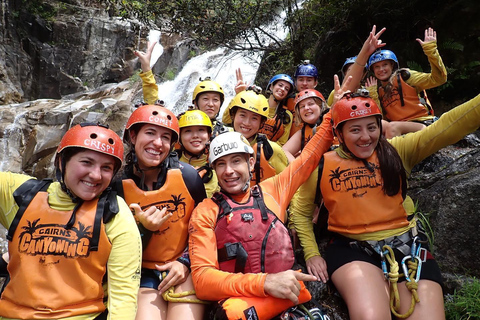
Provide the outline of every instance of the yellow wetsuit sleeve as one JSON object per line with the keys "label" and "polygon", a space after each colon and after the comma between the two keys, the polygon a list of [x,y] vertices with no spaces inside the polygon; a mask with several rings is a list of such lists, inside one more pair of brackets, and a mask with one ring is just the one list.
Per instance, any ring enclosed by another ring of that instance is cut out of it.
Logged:
{"label": "yellow wetsuit sleeve", "polygon": [[273,150],[273,154],[269,160],[269,164],[275,169],[276,173],[277,174],[278,174],[284,170],[288,165],[288,159],[285,153],[281,147],[276,143],[272,142],[269,139],[268,142],[272,148]]}
{"label": "yellow wetsuit sleeve", "polygon": [[436,41],[432,41],[427,43],[422,46],[424,52],[427,57],[431,67],[431,72],[427,73],[419,72],[414,70],[410,70],[410,78],[405,82],[411,86],[416,88],[417,92],[439,86],[443,84],[447,81],[447,71],[445,67],[437,49],[437,45]]}
{"label": "yellow wetsuit sleeve", "polygon": [[108,285],[108,299],[107,303],[108,313],[108,319],[115,320],[120,319],[131,320],[135,319],[137,307],[137,297],[140,281],[141,257],[142,248],[140,235],[134,219],[129,208],[121,196],[117,198],[120,211],[105,226],[108,238],[112,244],[112,248],[109,256],[107,265]]}
{"label": "yellow wetsuit sleeve", "polygon": [[4,227],[8,229],[16,214],[18,210],[18,206],[15,201],[13,197],[13,192],[22,184],[26,181],[33,178],[27,175],[15,173],[7,172],[0,172],[0,222]]}
{"label": "yellow wetsuit sleeve", "polygon": [[228,106],[224,111],[223,115],[222,116],[222,122],[224,125],[228,125],[233,126],[232,119],[230,115],[230,106]]}
{"label": "yellow wetsuit sleeve", "polygon": [[419,131],[396,137],[390,140],[391,143],[396,149],[403,161],[405,168],[409,174],[413,167],[418,163],[437,151],[460,140],[466,135],[477,130],[480,125],[480,94],[466,102],[443,114],[440,118],[431,125]]}
{"label": "yellow wetsuit sleeve", "polygon": [[290,218],[299,238],[304,254],[305,260],[307,260],[314,256],[320,256],[320,253],[318,249],[318,245],[315,238],[312,219],[316,204],[314,203],[316,191],[318,175],[318,166],[309,177],[305,183],[300,186],[291,202],[290,209]]}
{"label": "yellow wetsuit sleeve", "polygon": [[292,127],[293,121],[293,116],[291,112],[287,110],[286,111],[286,112],[291,121],[287,124],[284,124],[284,132],[282,135],[276,142],[278,145],[283,146],[288,140],[290,136],[290,132]]}
{"label": "yellow wetsuit sleeve", "polygon": [[142,80],[142,84],[144,101],[148,104],[153,104],[159,99],[158,96],[158,87],[155,80],[154,76],[151,70],[150,70],[146,72],[142,72],[139,74]]}
{"label": "yellow wetsuit sleeve", "polygon": [[211,198],[215,192],[219,191],[220,189],[219,185],[218,184],[218,180],[215,172],[213,169],[212,173],[212,177],[211,180],[206,183],[204,183],[205,189],[207,196],[207,198]]}
{"label": "yellow wetsuit sleeve", "polygon": [[260,273],[254,274],[232,273],[219,270],[219,264],[217,258],[217,246],[215,232],[216,221],[218,213],[218,205],[210,199],[206,199],[196,207],[192,213],[189,224],[189,252],[191,263],[192,276],[196,292],[197,297],[201,299],[217,301],[225,298],[234,297],[267,297],[264,291],[265,273]]}
{"label": "yellow wetsuit sleeve", "polygon": [[329,108],[332,106],[334,98],[335,92],[335,90],[332,90],[329,95],[328,99],[327,100],[327,104]]}

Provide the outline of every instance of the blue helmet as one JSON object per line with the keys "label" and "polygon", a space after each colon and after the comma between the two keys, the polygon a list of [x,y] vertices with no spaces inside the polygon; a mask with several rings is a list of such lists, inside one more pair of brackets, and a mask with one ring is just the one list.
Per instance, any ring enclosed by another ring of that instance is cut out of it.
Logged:
{"label": "blue helmet", "polygon": [[317,68],[312,64],[311,65],[309,60],[305,60],[300,64],[298,65],[296,70],[294,74],[294,78],[296,78],[300,76],[304,76],[317,78],[318,74]]}
{"label": "blue helmet", "polygon": [[294,86],[294,82],[290,76],[286,74],[278,74],[273,77],[270,80],[266,88],[266,91],[268,91],[273,84],[278,81],[281,80],[285,81],[291,84],[291,87],[288,93],[289,94],[293,92]]}
{"label": "blue helmet", "polygon": [[357,56],[352,56],[354,57],[350,57],[346,59],[341,69],[342,75],[345,76],[345,71],[349,65],[353,64],[354,63],[355,63]]}
{"label": "blue helmet", "polygon": [[388,50],[381,50],[374,52],[370,57],[368,61],[367,68],[370,69],[372,65],[378,62],[386,60],[391,60],[395,63],[394,69],[398,69],[399,65],[398,60],[396,56],[392,51]]}

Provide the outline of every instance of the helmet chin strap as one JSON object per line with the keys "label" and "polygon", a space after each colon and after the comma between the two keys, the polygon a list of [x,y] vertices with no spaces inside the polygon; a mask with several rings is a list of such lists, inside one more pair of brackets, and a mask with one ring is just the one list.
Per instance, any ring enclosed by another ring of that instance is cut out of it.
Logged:
{"label": "helmet chin strap", "polygon": [[247,160],[248,169],[249,173],[249,178],[244,186],[241,190],[245,193],[249,188],[250,187],[250,183],[253,177],[253,174],[251,170],[250,165]]}

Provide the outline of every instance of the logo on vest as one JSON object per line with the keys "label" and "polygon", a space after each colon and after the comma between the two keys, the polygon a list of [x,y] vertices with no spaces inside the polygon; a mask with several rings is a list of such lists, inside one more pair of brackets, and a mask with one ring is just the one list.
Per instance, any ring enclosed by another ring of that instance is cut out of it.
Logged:
{"label": "logo on vest", "polygon": [[66,258],[70,258],[85,257],[89,255],[89,247],[92,234],[91,230],[92,226],[86,226],[79,222],[77,226],[67,230],[64,225],[52,224],[39,224],[40,219],[32,221],[26,220],[27,224],[21,227],[23,231],[19,236],[19,252],[31,255],[45,255],[62,256]]}
{"label": "logo on vest", "polygon": [[372,163],[369,164],[376,170],[372,173],[367,168],[363,167],[354,168],[350,169],[342,170],[338,167],[334,170],[329,170],[331,171],[329,183],[333,191],[340,192],[347,192],[349,191],[367,188],[375,188],[381,186],[380,177],[376,173],[379,167]]}

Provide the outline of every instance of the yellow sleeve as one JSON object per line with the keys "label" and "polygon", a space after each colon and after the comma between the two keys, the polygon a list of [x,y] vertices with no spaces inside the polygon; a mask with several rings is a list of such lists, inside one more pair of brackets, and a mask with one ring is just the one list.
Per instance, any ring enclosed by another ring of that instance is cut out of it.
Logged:
{"label": "yellow sleeve", "polygon": [[140,281],[141,257],[142,249],[140,235],[132,214],[125,201],[121,198],[117,197],[120,210],[105,226],[107,235],[112,244],[112,248],[110,254],[107,265],[108,285],[108,289],[107,293],[108,297],[107,305],[108,311],[108,319],[116,320],[119,319],[131,320],[135,319],[137,307],[137,297]]}
{"label": "yellow sleeve", "polygon": [[334,98],[335,92],[335,90],[332,90],[329,95],[328,99],[327,100],[327,104],[329,108],[332,106]]}
{"label": "yellow sleeve", "polygon": [[222,122],[224,125],[233,126],[232,119],[230,115],[230,104],[224,111],[222,118]]}
{"label": "yellow sleeve", "polygon": [[276,143],[272,142],[269,139],[268,141],[273,150],[273,154],[271,158],[270,158],[268,162],[274,169],[275,167],[276,174],[278,174],[284,170],[288,165],[288,159],[285,153],[281,147]]}
{"label": "yellow sleeve", "polygon": [[212,177],[210,181],[206,183],[204,183],[205,189],[207,196],[207,198],[211,198],[215,192],[219,191],[220,189],[219,185],[218,184],[218,180],[216,174],[214,170],[212,170]]}
{"label": "yellow sleeve", "polygon": [[285,111],[290,119],[290,121],[289,123],[284,125],[284,132],[282,135],[276,142],[278,145],[282,146],[286,143],[290,136],[290,133],[293,122],[293,116],[291,112],[287,110]]}
{"label": "yellow sleeve", "polygon": [[142,84],[144,101],[148,104],[154,104],[158,99],[158,87],[155,80],[154,76],[151,70],[150,70],[146,72],[142,72],[139,74],[142,80]]}
{"label": "yellow sleeve", "polygon": [[480,94],[466,102],[443,114],[440,118],[431,125],[419,131],[396,137],[390,140],[391,143],[396,149],[403,161],[405,168],[409,174],[413,167],[418,163],[437,151],[462,139],[464,136],[477,130],[480,125]]}
{"label": "yellow sleeve", "polygon": [[443,84],[447,81],[447,71],[445,67],[437,49],[437,45],[436,41],[426,43],[422,46],[423,50],[429,61],[431,68],[431,72],[427,73],[419,72],[414,70],[410,70],[410,78],[405,82],[415,88],[416,88],[417,92],[428,89],[432,88],[437,87]]}
{"label": "yellow sleeve", "polygon": [[13,197],[13,192],[22,184],[26,181],[33,178],[27,175],[15,173],[7,172],[0,172],[0,222],[4,227],[8,229],[15,216],[15,215],[18,210],[18,206],[15,201]]}
{"label": "yellow sleeve", "polygon": [[318,166],[312,173],[304,184],[302,184],[295,194],[290,206],[290,214],[291,221],[296,231],[303,249],[305,260],[307,260],[314,256],[320,256],[320,254],[314,233],[312,220],[314,211],[316,206],[314,202],[315,198],[318,175]]}

